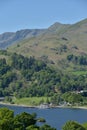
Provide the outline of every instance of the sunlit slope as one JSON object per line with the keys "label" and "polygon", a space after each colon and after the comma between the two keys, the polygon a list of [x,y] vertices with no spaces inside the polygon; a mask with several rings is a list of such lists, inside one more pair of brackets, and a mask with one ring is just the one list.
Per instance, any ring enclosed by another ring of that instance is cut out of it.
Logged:
{"label": "sunlit slope", "polygon": [[24,40],[23,41],[16,44],[15,44],[8,49],[8,51],[15,52],[22,54],[26,56],[30,56],[32,55],[36,57],[46,61],[47,62],[57,66],[60,64],[60,61],[65,60],[66,60],[67,55],[71,54],[78,55],[86,55],[87,53],[87,19],[86,19],[82,21],[72,25],[66,25],[64,24],[56,23],[48,28],[43,34],[36,37],[34,37]]}

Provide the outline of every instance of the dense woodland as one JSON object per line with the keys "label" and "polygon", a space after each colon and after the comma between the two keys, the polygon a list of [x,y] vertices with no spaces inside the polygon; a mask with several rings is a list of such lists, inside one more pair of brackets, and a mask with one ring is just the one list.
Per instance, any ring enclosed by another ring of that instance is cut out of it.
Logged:
{"label": "dense woodland", "polygon": [[[79,103],[79,102],[83,103],[83,101],[85,101],[87,94],[85,93],[76,93],[83,90],[87,90],[87,75],[77,75],[68,73],[61,70],[56,70],[52,67],[49,66],[44,62],[40,60],[37,60],[33,57],[25,57],[22,55],[14,53],[11,53],[11,54],[6,51],[0,51],[0,55],[4,55],[3,58],[0,58],[0,97],[13,96],[18,97],[16,98],[29,97],[40,97],[44,96],[47,97],[51,97],[51,102],[55,104],[57,104],[64,101],[74,104],[75,103]],[[66,57],[69,61],[69,62],[77,58],[74,57],[76,56],[70,55]],[[82,57],[79,57],[77,61],[81,61]],[[85,60],[87,59],[83,57],[84,61]],[[83,62],[86,63],[86,61]]]}

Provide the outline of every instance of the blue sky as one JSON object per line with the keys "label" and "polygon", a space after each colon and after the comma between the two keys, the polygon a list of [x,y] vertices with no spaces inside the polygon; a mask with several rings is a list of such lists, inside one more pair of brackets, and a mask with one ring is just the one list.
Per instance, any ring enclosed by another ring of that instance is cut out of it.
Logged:
{"label": "blue sky", "polygon": [[0,33],[7,32],[13,32],[22,29],[29,28],[27,29],[36,28],[46,28],[53,24],[53,23],[58,22],[66,24],[72,24],[84,19],[87,18],[87,0],[0,0]]}

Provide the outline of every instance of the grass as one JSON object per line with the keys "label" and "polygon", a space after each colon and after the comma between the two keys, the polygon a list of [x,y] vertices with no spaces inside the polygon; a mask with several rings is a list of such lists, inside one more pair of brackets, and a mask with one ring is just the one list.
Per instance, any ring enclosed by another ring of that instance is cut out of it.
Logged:
{"label": "grass", "polygon": [[72,74],[77,75],[87,75],[87,71],[76,71],[72,72]]}
{"label": "grass", "polygon": [[42,101],[43,102],[48,102],[46,101],[51,99],[47,97],[30,97],[28,98],[23,98],[17,99],[19,98],[13,98],[14,105],[15,104],[22,105],[35,106],[40,105]]}
{"label": "grass", "polygon": [[[38,36],[39,37],[33,37],[25,40],[25,38],[23,41],[19,42],[18,43],[13,45],[8,48],[8,52],[15,52],[19,54],[21,54],[28,57],[31,56],[33,56],[38,59],[39,58],[43,60],[44,60],[43,57],[44,55],[47,56],[47,60],[46,62],[53,67],[57,69],[60,69],[68,71],[72,71],[76,70],[72,68],[75,67],[76,67],[75,64],[72,66],[70,63],[69,67],[65,67],[64,65],[66,64],[60,64],[61,60],[67,60],[67,55],[73,54],[76,55],[80,56],[81,55],[87,55],[87,32],[86,25],[87,19],[80,22],[70,26],[71,25],[66,25],[65,27],[61,28],[61,30],[60,31],[59,26],[52,26],[51,31],[49,31],[43,34]],[[60,54],[62,44],[67,46],[67,48],[66,52],[61,52]],[[79,72],[77,71],[76,73],[74,72],[74,74],[77,74],[77,75],[82,74],[84,75],[84,72]],[[77,47],[77,49],[72,47],[75,46]],[[67,39],[68,40],[64,40],[63,37]],[[57,51],[59,50],[60,48],[60,51]],[[57,48],[58,50],[56,50]],[[53,63],[55,64],[52,64]]]}

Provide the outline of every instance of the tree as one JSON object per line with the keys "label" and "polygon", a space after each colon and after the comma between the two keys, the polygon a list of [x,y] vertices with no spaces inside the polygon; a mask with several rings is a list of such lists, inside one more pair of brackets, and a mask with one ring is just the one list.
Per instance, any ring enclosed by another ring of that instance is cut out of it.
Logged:
{"label": "tree", "polygon": [[29,126],[25,129],[28,130],[40,130],[38,126],[34,125],[30,125],[32,126]]}
{"label": "tree", "polygon": [[85,130],[85,128],[80,124],[74,121],[70,121],[66,122],[67,123],[63,126],[62,130]]}
{"label": "tree", "polygon": [[81,125],[86,129],[84,130],[87,130],[87,122]]}
{"label": "tree", "polygon": [[8,119],[10,118],[6,119],[0,120],[0,130],[13,130],[14,128],[13,123],[13,119]]}
{"label": "tree", "polygon": [[14,112],[13,111],[8,109],[9,108],[0,108],[0,130],[13,130],[13,122]]}
{"label": "tree", "polygon": [[57,129],[53,128],[50,126],[46,124],[42,126],[41,125],[40,130],[55,130]]}
{"label": "tree", "polygon": [[[36,114],[35,113],[31,114],[24,112],[15,116],[14,117],[14,112],[13,111],[8,109],[9,108],[0,108],[0,130],[57,130],[48,125],[44,125],[40,127],[41,126],[37,126],[38,119],[36,119]],[[45,120],[41,118],[41,121],[45,121]]]}
{"label": "tree", "polygon": [[13,118],[14,116],[14,112],[13,111],[8,109],[9,108],[0,108],[0,120]]}
{"label": "tree", "polygon": [[21,126],[25,129],[27,127],[31,125],[34,125],[36,122],[36,120],[33,115],[29,114],[25,112],[24,112],[20,114],[15,117],[14,120],[15,128],[19,126],[20,126],[21,123]]}

